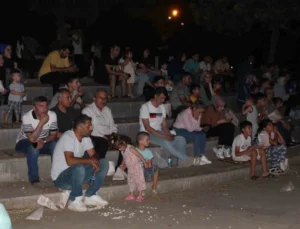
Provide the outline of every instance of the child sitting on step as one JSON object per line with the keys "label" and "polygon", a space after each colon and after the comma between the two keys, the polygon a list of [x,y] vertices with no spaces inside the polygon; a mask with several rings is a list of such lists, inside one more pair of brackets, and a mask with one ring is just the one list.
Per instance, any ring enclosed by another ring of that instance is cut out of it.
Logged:
{"label": "child sitting on step", "polygon": [[8,119],[12,111],[16,112],[15,113],[16,118],[16,122],[20,122],[21,114],[21,104],[25,95],[25,91],[24,86],[21,82],[21,75],[20,71],[16,70],[13,70],[11,74],[12,82],[9,86],[10,94],[9,92],[8,103],[6,113],[4,121],[7,123],[8,121]]}
{"label": "child sitting on step", "polygon": [[[112,144],[114,148],[119,150],[122,154],[124,160],[128,170],[128,177],[127,177],[129,189],[129,194],[125,199],[126,201],[130,201],[135,200],[138,202],[142,202],[144,199],[142,195],[143,191],[146,189],[146,185],[145,181],[144,172],[143,168],[141,164],[141,160],[143,163],[145,168],[148,168],[148,163],[144,158],[133,146],[129,145],[125,138],[119,135],[114,135],[111,141]],[[138,193],[138,195],[135,199],[134,193],[137,189]]]}
{"label": "child sitting on step", "polygon": [[151,179],[152,179],[153,183],[152,188],[152,194],[155,195],[157,194],[158,174],[159,175],[158,169],[152,162],[154,157],[151,151],[149,150],[150,138],[149,134],[146,132],[139,132],[137,135],[136,139],[137,143],[137,147],[136,148],[138,152],[142,155],[148,164],[148,168],[144,168],[144,172],[145,178],[146,180]]}
{"label": "child sitting on step", "polygon": [[253,147],[251,142],[252,130],[252,123],[248,121],[244,121],[240,123],[240,129],[242,133],[236,136],[233,142],[232,147],[232,159],[237,162],[245,162],[250,161],[250,179],[255,180],[259,177],[256,176],[256,166],[257,160],[261,160],[263,172],[262,175],[263,178],[270,177],[270,175],[268,172],[267,164],[266,155],[265,151],[263,147],[254,146]]}
{"label": "child sitting on step", "polygon": [[272,121],[268,119],[264,119],[266,120],[261,121],[259,125],[259,128],[257,138],[258,144],[262,146],[265,150],[267,159],[270,163],[271,164],[271,168],[269,169],[269,173],[273,175],[279,175],[285,172],[288,168],[288,159],[286,158],[287,148],[285,144],[285,142],[283,138],[275,125],[273,125]]}

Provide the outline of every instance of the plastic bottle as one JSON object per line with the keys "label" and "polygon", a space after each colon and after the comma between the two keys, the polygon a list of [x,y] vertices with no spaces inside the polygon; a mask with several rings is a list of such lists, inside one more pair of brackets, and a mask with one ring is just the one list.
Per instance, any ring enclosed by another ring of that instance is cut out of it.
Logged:
{"label": "plastic bottle", "polygon": [[171,168],[172,166],[172,159],[169,155],[168,160],[168,167]]}
{"label": "plastic bottle", "polygon": [[10,218],[4,206],[0,202],[0,228],[3,229],[12,229],[12,226]]}

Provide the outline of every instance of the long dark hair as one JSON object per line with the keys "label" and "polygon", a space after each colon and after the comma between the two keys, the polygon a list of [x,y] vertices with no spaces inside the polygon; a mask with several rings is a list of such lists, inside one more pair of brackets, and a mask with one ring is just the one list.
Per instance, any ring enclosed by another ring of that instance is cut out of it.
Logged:
{"label": "long dark hair", "polygon": [[257,140],[258,136],[269,124],[270,123],[271,123],[273,122],[269,119],[265,119],[263,120],[259,123],[259,127],[256,134],[255,135],[254,140]]}

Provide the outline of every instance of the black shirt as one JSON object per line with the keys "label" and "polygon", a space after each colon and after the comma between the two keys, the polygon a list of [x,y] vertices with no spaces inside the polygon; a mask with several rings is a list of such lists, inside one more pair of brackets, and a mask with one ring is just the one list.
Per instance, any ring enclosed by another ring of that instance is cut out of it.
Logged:
{"label": "black shirt", "polygon": [[80,115],[80,110],[78,110],[73,107],[71,107],[67,108],[66,113],[62,112],[58,107],[59,106],[56,106],[50,110],[56,113],[57,117],[58,132],[63,133],[73,128],[73,123],[76,118]]}
{"label": "black shirt", "polygon": [[112,59],[110,55],[108,55],[100,61],[99,66],[100,70],[95,73],[95,78],[96,82],[105,84],[109,83],[109,74],[106,69],[106,65],[109,65],[112,71],[118,71],[119,69],[118,58]]}

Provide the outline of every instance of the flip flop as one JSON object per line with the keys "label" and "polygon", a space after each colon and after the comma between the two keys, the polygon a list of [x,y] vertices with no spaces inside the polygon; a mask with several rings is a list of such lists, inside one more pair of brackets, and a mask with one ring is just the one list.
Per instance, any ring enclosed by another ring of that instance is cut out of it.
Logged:
{"label": "flip flop", "polygon": [[256,180],[260,177],[256,176],[251,176],[250,179],[252,180]]}

